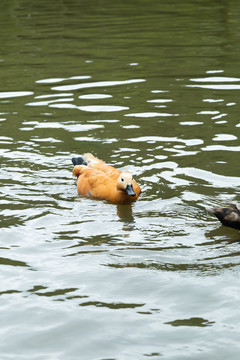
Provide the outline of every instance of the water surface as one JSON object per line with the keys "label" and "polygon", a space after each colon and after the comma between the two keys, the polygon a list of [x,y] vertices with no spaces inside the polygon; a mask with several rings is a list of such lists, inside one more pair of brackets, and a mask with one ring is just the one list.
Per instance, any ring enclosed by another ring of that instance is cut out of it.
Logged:
{"label": "water surface", "polygon": [[[165,1],[48,1],[11,0],[0,3],[1,36],[0,76],[1,178],[1,283],[0,294],[1,316],[1,359],[82,359],[87,360],[174,359],[239,359],[239,288],[240,236],[236,230],[223,227],[204,207],[223,204],[240,199],[239,152],[240,122],[238,112],[240,83],[239,64],[240,4],[236,1],[191,2]],[[130,170],[142,188],[141,198],[133,205],[115,205],[78,196],[72,173],[71,157],[89,151],[113,166]]]}

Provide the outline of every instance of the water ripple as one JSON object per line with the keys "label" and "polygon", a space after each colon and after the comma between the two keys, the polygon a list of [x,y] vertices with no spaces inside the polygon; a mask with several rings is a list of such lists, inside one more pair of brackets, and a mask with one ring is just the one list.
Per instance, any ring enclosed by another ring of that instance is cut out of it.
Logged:
{"label": "water ripple", "polygon": [[61,91],[77,90],[86,88],[103,87],[113,86],[124,85],[132,84],[147,81],[144,79],[129,79],[131,80],[115,81],[103,81],[87,83],[77,84],[73,85],[57,86],[52,88],[52,90]]}
{"label": "water ripple", "polygon": [[179,114],[162,113],[158,112],[144,112],[142,113],[134,113],[126,114],[123,116],[136,117],[145,118],[158,117],[162,117],[175,116],[179,116]]}
{"label": "water ripple", "polygon": [[240,80],[240,78],[226,77],[222,77],[218,76],[220,77],[211,77],[201,78],[197,78],[193,79],[195,78],[190,79],[190,81],[199,82],[239,82]]}
{"label": "water ripple", "polygon": [[113,112],[118,111],[127,110],[130,108],[128,107],[119,106],[103,105],[90,105],[86,106],[78,106],[78,109],[83,111],[96,112]]}
{"label": "water ripple", "polygon": [[17,97],[28,96],[34,94],[32,91],[13,91],[9,92],[0,92],[0,98],[8,98]]}
{"label": "water ripple", "polygon": [[85,99],[89,100],[94,99],[102,99],[111,98],[112,96],[113,95],[103,94],[84,94],[86,95],[81,95],[80,94],[79,99]]}
{"label": "water ripple", "polygon": [[195,88],[211,89],[214,90],[238,90],[240,89],[240,85],[228,85],[221,84],[217,85],[186,85],[186,87]]}
{"label": "water ripple", "polygon": [[46,106],[50,104],[54,104],[58,102],[68,101],[70,102],[74,100],[74,98],[67,98],[63,99],[51,100],[44,101],[40,101],[36,102],[26,103],[26,105],[31,106]]}
{"label": "water ripple", "polygon": [[202,148],[203,151],[226,151],[239,152],[240,150],[240,146],[233,146],[217,145],[209,145],[207,146]]}
{"label": "water ripple", "polygon": [[36,80],[36,83],[42,84],[41,83],[45,84],[49,84],[61,82],[67,80],[73,80],[77,79],[78,80],[82,80],[91,78],[91,76],[71,76],[73,77],[65,78],[51,78],[39,80]]}

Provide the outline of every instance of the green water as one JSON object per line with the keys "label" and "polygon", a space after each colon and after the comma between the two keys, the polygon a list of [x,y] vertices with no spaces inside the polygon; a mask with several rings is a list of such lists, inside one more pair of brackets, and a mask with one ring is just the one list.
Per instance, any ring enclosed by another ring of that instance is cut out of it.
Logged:
{"label": "green water", "polygon": [[[73,360],[140,360],[144,359],[201,360],[239,359],[239,288],[240,236],[236,230],[224,227],[204,207],[240,200],[239,154],[240,122],[238,114],[240,83],[239,69],[240,47],[240,3],[236,1],[139,1],[58,1],[2,0],[0,4],[0,77],[1,207],[0,278],[1,336],[0,359]],[[143,189],[138,201],[131,205],[115,205],[78,196],[72,173],[71,157],[88,151],[116,167],[129,169]]]}

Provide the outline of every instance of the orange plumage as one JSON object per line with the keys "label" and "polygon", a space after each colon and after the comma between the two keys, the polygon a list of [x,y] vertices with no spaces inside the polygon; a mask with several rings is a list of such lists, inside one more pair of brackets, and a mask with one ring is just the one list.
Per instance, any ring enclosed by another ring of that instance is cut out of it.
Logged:
{"label": "orange plumage", "polygon": [[81,157],[72,159],[73,165],[74,163],[73,175],[77,177],[77,192],[83,196],[89,196],[93,198],[105,200],[115,203],[120,203],[125,204],[133,202],[137,200],[141,192],[141,190],[139,186],[128,171],[121,171],[109,165],[105,164],[105,162],[94,157],[92,154],[86,153]]}

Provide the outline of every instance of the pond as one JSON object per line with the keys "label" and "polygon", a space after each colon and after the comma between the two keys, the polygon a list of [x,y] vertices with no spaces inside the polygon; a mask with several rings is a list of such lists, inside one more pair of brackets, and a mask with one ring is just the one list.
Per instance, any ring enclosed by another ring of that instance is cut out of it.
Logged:
{"label": "pond", "polygon": [[[237,0],[223,1],[134,0],[53,1],[7,0],[0,3],[1,36],[0,74],[1,208],[1,281],[0,294],[1,316],[1,359],[69,360],[82,359],[86,360],[201,359],[239,359],[240,245],[238,231],[221,225],[205,208],[240,200],[239,154],[240,120],[238,115],[240,83],[239,59],[240,49],[240,4]],[[143,189],[138,201],[130,205],[118,205],[82,197],[77,192],[71,158],[89,152],[118,168],[128,169]]]}

